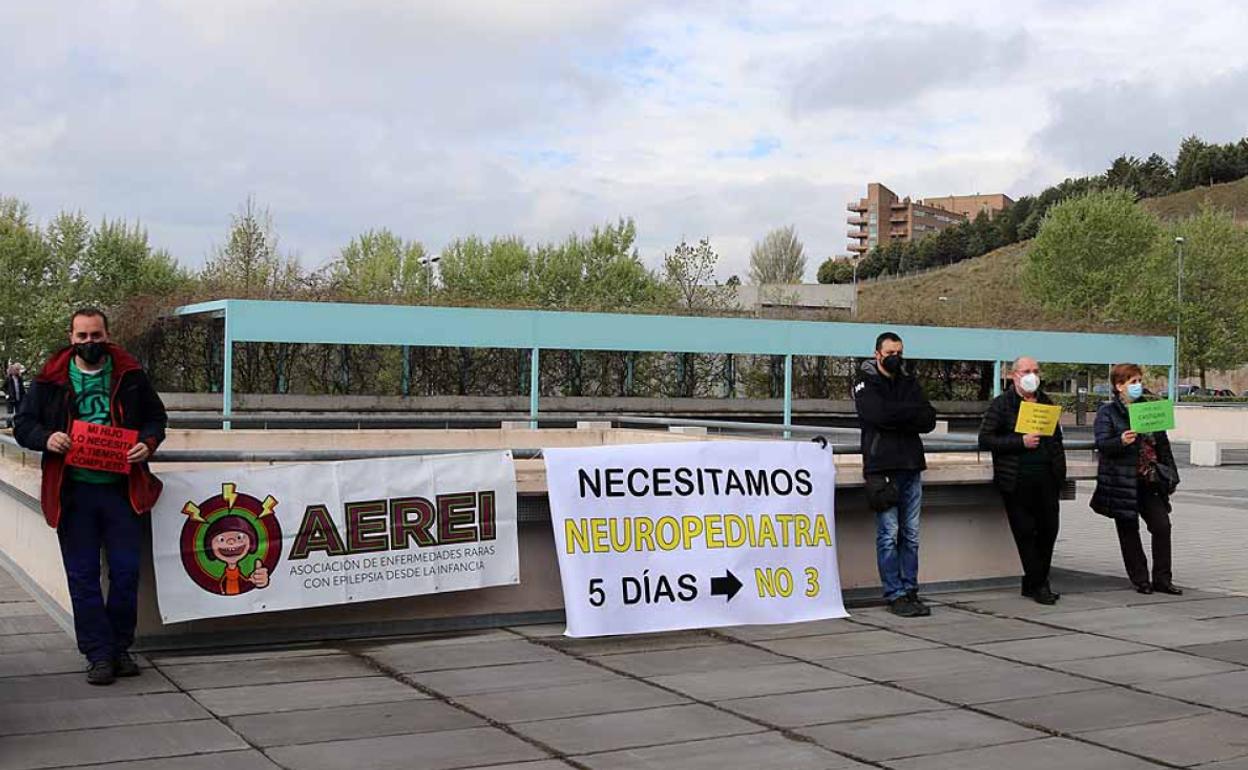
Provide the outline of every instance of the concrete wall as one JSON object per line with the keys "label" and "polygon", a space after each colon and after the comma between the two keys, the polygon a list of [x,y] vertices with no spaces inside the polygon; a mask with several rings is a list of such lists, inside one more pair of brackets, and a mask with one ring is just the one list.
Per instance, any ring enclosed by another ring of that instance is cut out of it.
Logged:
{"label": "concrete wall", "polygon": [[1185,406],[1181,404],[1176,407],[1176,429],[1169,434],[1172,439],[1185,440],[1215,440],[1243,442],[1248,441],[1248,404],[1241,406],[1205,406],[1195,405]]}

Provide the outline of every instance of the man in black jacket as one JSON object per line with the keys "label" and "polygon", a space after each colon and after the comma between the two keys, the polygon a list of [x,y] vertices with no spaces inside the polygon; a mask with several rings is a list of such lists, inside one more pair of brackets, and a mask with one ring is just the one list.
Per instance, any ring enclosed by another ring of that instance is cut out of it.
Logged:
{"label": "man in black jacket", "polygon": [[935,428],[935,411],[926,398],[910,367],[904,362],[902,339],[892,332],[885,332],[876,339],[874,360],[862,363],[854,393],[861,433],[861,447],[868,502],[877,515],[877,562],[885,599],[893,613],[904,617],[929,616],[931,611],[918,595],[919,520],[922,494],[921,473],[926,467],[921,435]]}
{"label": "man in black jacket", "polygon": [[[99,309],[85,308],[71,316],[69,345],[51,356],[36,378],[16,417],[15,438],[25,448],[43,452],[41,506],[48,525],[56,529],[68,582],[78,648],[88,661],[87,682],[97,685],[111,684],[116,676],[137,676],[141,671],[127,651],[134,639],[143,526],[139,515],[150,512],[161,491],[161,483],[149,471],[147,461],[165,437],[167,418],[164,406],[137,360],[122,348],[109,342],[107,318]],[[66,460],[74,420],[137,430],[138,440],[127,452],[128,473],[121,473],[68,466]],[[101,548],[105,552],[109,569],[107,602],[101,587]]]}
{"label": "man in black jacket", "polygon": [[1019,554],[1023,570],[1021,594],[1045,605],[1053,605],[1060,595],[1050,590],[1049,575],[1053,551],[1059,529],[1060,491],[1066,477],[1066,462],[1061,429],[1057,427],[1052,437],[1033,433],[1019,434],[1015,429],[1023,402],[1052,405],[1052,400],[1040,389],[1040,368],[1035,359],[1026,356],[1016,359],[1011,370],[1012,387],[992,401],[983,419],[979,434],[979,446],[992,452],[994,484],[1002,495],[1009,523]]}

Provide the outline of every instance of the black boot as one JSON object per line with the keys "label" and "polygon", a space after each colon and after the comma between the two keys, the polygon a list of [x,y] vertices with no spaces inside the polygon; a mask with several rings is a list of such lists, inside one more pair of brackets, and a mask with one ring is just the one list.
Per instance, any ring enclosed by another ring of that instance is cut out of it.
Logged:
{"label": "black boot", "polygon": [[90,663],[86,675],[88,683],[92,685],[111,685],[115,680],[115,675],[112,661],[98,661]]}

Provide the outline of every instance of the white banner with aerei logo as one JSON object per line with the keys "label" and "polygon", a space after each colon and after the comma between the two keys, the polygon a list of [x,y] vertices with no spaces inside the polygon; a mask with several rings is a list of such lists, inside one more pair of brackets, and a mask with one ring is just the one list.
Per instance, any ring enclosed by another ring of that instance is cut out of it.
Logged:
{"label": "white banner with aerei logo", "polygon": [[747,624],[770,624],[845,617],[836,556],[834,517],[834,468],[831,451],[807,442],[727,441],[553,449],[545,450],[551,513],[567,616],[567,635],[577,637]]}
{"label": "white banner with aerei logo", "polygon": [[500,451],[407,458],[395,458],[250,469],[232,468],[160,474],[165,486],[152,517],[153,549],[159,610],[164,623],[469,589],[518,583],[517,499],[512,453]]}

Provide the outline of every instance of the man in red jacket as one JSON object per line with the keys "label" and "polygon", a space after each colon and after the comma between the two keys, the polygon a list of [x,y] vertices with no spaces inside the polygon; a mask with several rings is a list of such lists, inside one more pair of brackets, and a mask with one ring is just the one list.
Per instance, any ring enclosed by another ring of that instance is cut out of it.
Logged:
{"label": "man in red jacket", "polygon": [[[168,418],[163,405],[135,357],[109,341],[107,317],[99,309],[85,308],[72,314],[68,346],[50,357],[33,384],[16,417],[14,435],[21,446],[43,452],[41,506],[48,524],[57,529],[73,610],[77,645],[88,661],[87,680],[95,685],[111,684],[117,676],[137,676],[141,671],[127,651],[134,639],[142,532],[140,515],[150,511],[162,488],[146,464],[164,438]],[[138,442],[128,450],[129,473],[123,474],[68,466],[64,458],[71,446],[70,434],[74,420],[137,430]],[[105,604],[101,585],[100,550],[105,550],[109,569],[108,599]]]}

